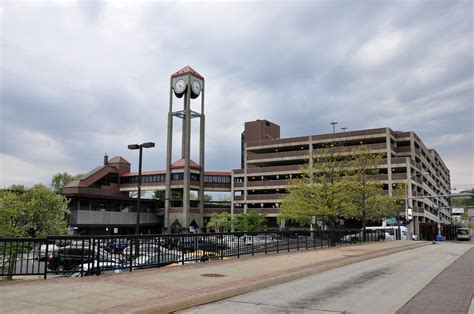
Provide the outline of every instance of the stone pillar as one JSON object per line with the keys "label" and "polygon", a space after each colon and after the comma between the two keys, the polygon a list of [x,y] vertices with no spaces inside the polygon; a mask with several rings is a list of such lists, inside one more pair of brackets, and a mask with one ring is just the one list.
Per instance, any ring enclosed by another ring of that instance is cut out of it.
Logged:
{"label": "stone pillar", "polygon": [[199,197],[198,197],[200,205],[200,211],[199,224],[200,228],[204,228],[204,187],[205,165],[205,126],[204,103],[204,95],[205,91],[204,84],[204,80],[201,93],[201,102],[200,125],[200,137],[199,160],[199,164],[201,168],[200,171],[200,184]]}
{"label": "stone pillar", "polygon": [[191,90],[191,76],[188,76],[188,87],[187,92],[184,97],[186,105],[184,109],[184,129],[183,131],[185,135],[184,140],[184,158],[185,164],[184,168],[183,189],[183,227],[187,229],[189,228],[189,223],[190,199],[190,159],[191,137],[191,112],[190,108]]}
{"label": "stone pillar", "polygon": [[165,231],[168,231],[170,224],[169,214],[171,206],[170,200],[171,198],[171,168],[170,168],[172,161],[172,144],[173,122],[173,117],[172,113],[173,109],[173,98],[172,79],[170,79],[170,85],[169,108],[168,116],[167,137],[167,153],[166,162],[165,195],[165,212],[164,225]]}

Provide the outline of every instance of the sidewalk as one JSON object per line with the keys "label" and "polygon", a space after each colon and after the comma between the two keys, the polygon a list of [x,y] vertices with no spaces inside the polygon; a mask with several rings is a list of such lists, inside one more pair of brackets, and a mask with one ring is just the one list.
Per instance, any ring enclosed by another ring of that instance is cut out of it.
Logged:
{"label": "sidewalk", "polygon": [[[401,308],[397,312],[397,314],[420,313],[469,313],[470,306],[474,299],[474,248],[472,248],[456,260],[438,275],[432,281]],[[474,312],[474,307],[470,310]]]}
{"label": "sidewalk", "polygon": [[14,312],[43,313],[50,312],[73,313],[101,312],[106,313],[141,312],[148,313],[171,312],[237,295],[303,277],[330,269],[389,254],[432,244],[429,242],[397,241],[379,243],[275,254],[270,255],[248,256],[236,259],[176,267],[150,269],[108,276],[73,278],[57,278],[45,280],[6,282],[0,283],[0,308],[2,313]]}

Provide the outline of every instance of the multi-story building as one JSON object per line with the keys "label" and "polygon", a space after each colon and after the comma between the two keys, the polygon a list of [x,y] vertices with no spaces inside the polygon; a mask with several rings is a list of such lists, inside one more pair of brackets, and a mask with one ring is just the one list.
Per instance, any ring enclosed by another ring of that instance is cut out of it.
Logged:
{"label": "multi-story building", "polygon": [[[418,235],[420,223],[434,223],[438,221],[438,214],[442,223],[449,224],[451,220],[448,199],[439,195],[450,195],[450,176],[449,171],[439,155],[434,149],[428,149],[413,131],[406,132],[394,131],[389,128],[382,128],[345,132],[287,138],[280,138],[280,126],[264,119],[245,123],[245,129],[242,135],[241,169],[232,170],[232,214],[236,215],[252,210],[266,214],[275,226],[282,195],[286,193],[288,180],[301,175],[301,167],[314,157],[315,150],[329,144],[343,144],[342,151],[350,155],[354,148],[363,144],[372,152],[382,154],[383,158],[380,163],[378,179],[388,195],[392,195],[394,185],[401,184],[406,185],[408,204],[413,212],[412,232]],[[405,209],[399,214],[404,217]]]}
{"label": "multi-story building", "polygon": [[[105,155],[103,165],[96,168],[78,180],[72,182],[63,188],[63,194],[69,198],[70,215],[69,220],[70,225],[80,233],[105,234],[131,234],[135,232],[137,213],[137,199],[133,192],[137,191],[138,174],[130,171],[130,163],[122,157],[115,157],[109,160]],[[161,195],[158,199],[146,198],[141,198],[140,229],[141,233],[161,233],[164,229],[164,198],[166,187],[166,170],[142,172],[142,179],[141,190],[145,192],[162,191]],[[230,192],[231,184],[231,172],[215,172],[205,171],[204,176],[204,191],[209,192]],[[184,163],[182,159],[171,165],[171,170],[170,188],[174,191],[182,191],[184,175]],[[230,211],[230,202],[220,201],[205,201],[203,205],[204,211],[203,217],[204,225],[214,212]],[[171,205],[170,212],[181,212],[183,207],[183,196],[179,193],[173,193],[170,201]],[[199,184],[200,169],[198,165],[191,161],[191,188],[197,188]],[[192,220],[189,226],[184,227],[175,219],[168,232],[179,232],[190,227],[201,228],[198,222]],[[191,213],[200,213],[200,205],[199,200],[190,200],[190,205],[188,209]]]}
{"label": "multi-story building", "polygon": [[[354,147],[363,144],[373,152],[383,154],[377,178],[388,195],[393,195],[393,186],[402,183],[407,187],[408,206],[413,209],[414,222],[412,230],[418,234],[420,223],[433,223],[439,221],[449,224],[451,220],[447,197],[438,197],[450,193],[449,171],[436,151],[427,148],[414,132],[400,132],[385,128],[287,138],[280,138],[280,127],[270,121],[262,120],[246,122],[241,144],[241,168],[228,172],[210,172],[204,170],[205,150],[204,77],[188,66],[171,75],[168,120],[166,165],[164,170],[142,173],[141,191],[157,191],[158,199],[143,199],[141,203],[140,232],[177,232],[195,229],[204,229],[209,218],[213,212],[230,211],[234,216],[253,209],[267,215],[270,227],[276,227],[282,195],[286,193],[289,180],[300,175],[301,167],[313,158],[315,150],[329,143],[342,144],[343,153],[351,154]],[[134,233],[137,217],[136,199],[129,195],[138,189],[138,173],[130,173],[130,163],[121,157],[114,157],[109,161],[105,156],[103,165],[66,186],[63,193],[71,199],[70,224],[80,231],[98,233]],[[199,164],[191,160],[191,119],[199,120]],[[181,119],[181,159],[173,163],[173,119]],[[232,192],[231,202],[206,202],[205,191],[222,192]],[[192,104],[200,111],[191,110]]]}

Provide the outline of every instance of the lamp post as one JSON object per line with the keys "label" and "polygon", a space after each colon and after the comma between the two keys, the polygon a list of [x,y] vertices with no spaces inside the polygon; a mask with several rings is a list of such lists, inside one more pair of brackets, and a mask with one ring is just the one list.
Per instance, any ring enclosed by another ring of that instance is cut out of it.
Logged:
{"label": "lamp post", "polygon": [[339,124],[337,123],[339,122],[331,122],[330,124],[332,125],[333,129],[333,133],[335,133],[335,125]]}
{"label": "lamp post", "polygon": [[[407,221],[407,227],[409,227],[410,222],[408,218],[409,210],[409,197],[410,199],[409,190],[409,181],[413,178],[419,175],[424,176],[430,174],[427,172],[423,172],[420,174],[415,174],[411,176],[407,179],[406,190],[405,209],[405,217]],[[410,235],[411,236],[410,228],[407,228]],[[415,232],[414,227],[414,223],[413,226],[413,233]]]}
{"label": "lamp post", "polygon": [[143,148],[150,148],[155,147],[155,143],[151,142],[144,142],[146,143],[138,144],[132,144],[128,145],[128,149],[133,150],[139,149],[139,161],[138,182],[138,188],[137,207],[137,211],[136,228],[136,232],[137,236],[139,234],[140,226],[140,209],[141,193],[142,171],[142,152]]}
{"label": "lamp post", "polygon": [[341,130],[343,130],[343,132],[347,132],[345,131],[349,128],[347,127],[341,127]]}

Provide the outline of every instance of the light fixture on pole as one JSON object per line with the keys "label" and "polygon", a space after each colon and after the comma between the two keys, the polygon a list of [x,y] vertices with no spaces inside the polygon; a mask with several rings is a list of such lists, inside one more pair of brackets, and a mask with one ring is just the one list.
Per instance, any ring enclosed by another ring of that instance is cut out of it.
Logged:
{"label": "light fixture on pole", "polygon": [[347,132],[345,131],[349,128],[347,127],[341,127],[341,130],[343,130],[343,132]]}
{"label": "light fixture on pole", "polygon": [[141,194],[142,172],[142,152],[143,148],[150,148],[155,147],[155,143],[151,142],[144,142],[146,143],[138,144],[132,144],[128,145],[128,149],[133,150],[139,150],[139,162],[138,181],[138,185],[137,206],[137,210],[136,229],[136,234],[139,234],[140,226],[140,208]]}
{"label": "light fixture on pole", "polygon": [[335,125],[339,124],[337,123],[339,122],[334,122],[334,121],[330,123],[333,127],[333,133],[335,133]]}
{"label": "light fixture on pole", "polygon": [[[410,199],[409,190],[409,184],[411,179],[415,177],[420,175],[421,176],[429,175],[429,173],[427,172],[422,172],[424,173],[416,174],[415,174],[407,178],[406,190],[405,209],[405,218],[407,222],[407,227],[409,226],[411,218],[410,220],[410,213],[413,218],[412,209],[409,208],[409,197]],[[415,227],[413,224],[413,232],[415,231],[414,228]],[[411,214],[410,212],[411,209]]]}

